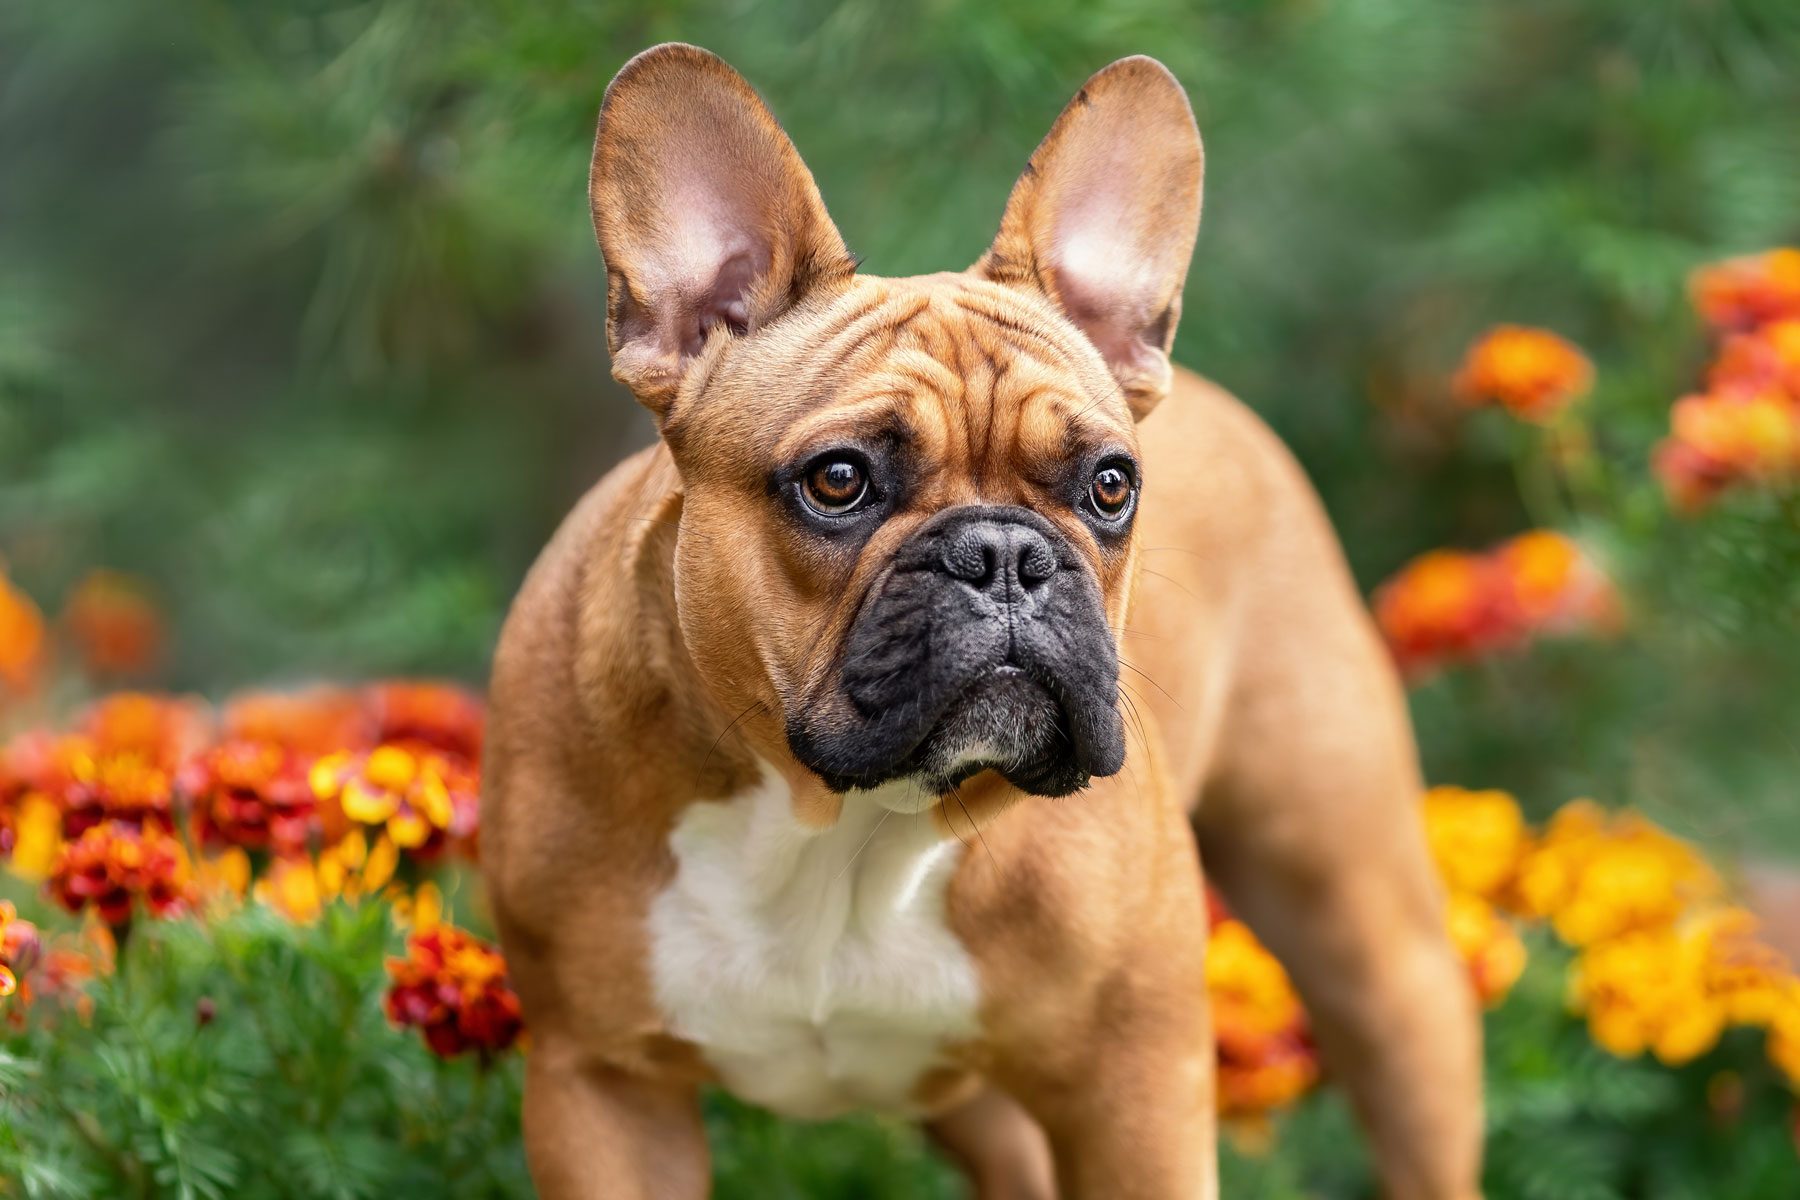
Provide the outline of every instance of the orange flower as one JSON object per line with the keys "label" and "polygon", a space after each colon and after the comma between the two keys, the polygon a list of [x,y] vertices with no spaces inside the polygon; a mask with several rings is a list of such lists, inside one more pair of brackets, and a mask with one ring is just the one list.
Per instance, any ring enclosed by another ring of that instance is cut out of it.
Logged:
{"label": "orange flower", "polygon": [[153,826],[138,829],[122,822],[108,821],[92,827],[65,846],[48,882],[53,897],[74,914],[92,907],[106,924],[117,927],[127,923],[138,905],[157,917],[179,911],[191,898],[191,869],[186,853],[179,840]]}
{"label": "orange flower", "polygon": [[481,700],[472,693],[454,684],[410,681],[390,681],[372,686],[368,693],[370,707],[376,719],[378,741],[414,748],[430,748],[471,763],[479,762],[486,718]]}
{"label": "orange flower", "polygon": [[386,966],[392,982],[383,1004],[389,1018],[397,1026],[419,1028],[430,1050],[446,1059],[474,1048],[484,1060],[513,1046],[523,1030],[519,999],[509,985],[504,961],[495,948],[454,925],[440,923],[408,936],[405,958],[390,958]]}
{"label": "orange flower", "polygon": [[1693,303],[1703,319],[1718,329],[1749,329],[1781,318],[1800,317],[1800,248],[1778,248],[1762,254],[1734,258],[1696,270],[1690,282]]}
{"label": "orange flower", "polygon": [[160,656],[164,640],[163,618],[142,583],[127,574],[95,569],[78,584],[67,602],[62,619],[81,651],[88,670],[97,675],[129,675],[144,671]]}
{"label": "orange flower", "polygon": [[1447,924],[1452,943],[1468,968],[1472,986],[1483,1005],[1493,1007],[1505,998],[1524,970],[1527,960],[1526,949],[1513,925],[1485,900],[1474,894],[1458,892],[1448,897]]}
{"label": "orange flower", "polygon": [[1610,816],[1590,801],[1575,801],[1560,809],[1520,868],[1516,894],[1525,914],[1550,920],[1559,937],[1572,945],[1585,946],[1636,931],[1666,929],[1701,902],[1713,900],[1722,890],[1718,877],[1692,847],[1630,812]]}
{"label": "orange flower", "polygon": [[1403,672],[1416,678],[1451,662],[1469,660],[1519,645],[1534,635],[1608,629],[1619,622],[1617,598],[1608,580],[1571,540],[1556,532],[1539,530],[1523,534],[1482,555],[1450,550],[1432,551],[1411,561],[1374,593],[1373,604],[1376,621]]}
{"label": "orange flower", "polygon": [[1227,917],[1214,926],[1207,947],[1206,976],[1216,1041],[1218,1105],[1223,1115],[1239,1117],[1260,1114],[1294,1101],[1317,1081],[1320,1070],[1305,1014],[1282,966],[1241,922]]}
{"label": "orange flower", "polygon": [[1512,538],[1492,553],[1511,622],[1532,632],[1561,632],[1605,628],[1618,623],[1618,600],[1607,577],[1589,560],[1573,540],[1558,532],[1536,529]]}
{"label": "orange flower", "polygon": [[46,627],[41,613],[31,599],[13,586],[6,576],[4,561],[0,559],[0,687],[22,694],[34,690],[40,678],[47,659]]}
{"label": "orange flower", "polygon": [[0,899],[0,1001],[19,991],[21,979],[38,960],[42,947],[41,938],[35,924],[18,918],[16,907],[9,902]]}
{"label": "orange flower", "polygon": [[1455,389],[1464,402],[1472,405],[1497,404],[1522,420],[1548,423],[1591,388],[1593,376],[1592,364],[1572,343],[1547,330],[1502,324],[1489,331],[1470,348],[1455,378]]}
{"label": "orange flower", "polygon": [[1502,613],[1495,607],[1490,565],[1480,556],[1459,551],[1437,550],[1414,559],[1376,591],[1373,602],[1376,620],[1402,669],[1410,674],[1426,672],[1447,661],[1471,656],[1508,635]]}
{"label": "orange flower", "polygon": [[1726,1026],[1725,1012],[1706,994],[1703,942],[1668,929],[1636,931],[1589,948],[1578,962],[1571,979],[1573,999],[1578,1011],[1586,1013],[1591,1035],[1601,1047],[1620,1057],[1635,1057],[1647,1049],[1668,1066],[1685,1064],[1714,1047]]}
{"label": "orange flower", "polygon": [[146,693],[120,692],[109,695],[86,710],[77,721],[77,731],[93,741],[96,754],[134,754],[167,771],[173,771],[205,742],[210,730],[206,706],[196,699]]}
{"label": "orange flower", "polygon": [[362,699],[350,689],[322,686],[288,692],[258,691],[236,695],[225,705],[221,719],[223,739],[270,743],[309,758],[336,751],[369,749],[375,744],[374,723]]}
{"label": "orange flower", "polygon": [[458,760],[431,751],[415,752],[396,745],[384,745],[365,755],[333,755],[319,760],[310,772],[313,791],[321,802],[334,805],[351,822],[381,829],[400,848],[427,860],[441,853],[449,840],[464,840],[474,834],[477,810],[476,776]]}
{"label": "orange flower", "polygon": [[1772,391],[1785,394],[1790,400],[1800,403],[1800,315],[1773,322],[1753,331],[1729,336],[1707,374],[1708,389],[1715,392],[1755,394]]}
{"label": "orange flower", "polygon": [[182,794],[191,800],[195,833],[203,844],[226,845],[291,854],[301,851],[314,830],[316,802],[307,778],[305,761],[279,744],[236,738],[218,744],[183,766],[177,777]]}

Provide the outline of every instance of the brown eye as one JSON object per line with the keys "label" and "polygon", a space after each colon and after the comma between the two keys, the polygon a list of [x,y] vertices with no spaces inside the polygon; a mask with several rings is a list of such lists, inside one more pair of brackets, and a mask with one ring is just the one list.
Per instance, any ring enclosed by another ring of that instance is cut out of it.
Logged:
{"label": "brown eye", "polygon": [[1133,481],[1131,475],[1121,467],[1108,465],[1101,468],[1096,472],[1090,488],[1090,499],[1096,513],[1105,518],[1118,518],[1128,509],[1133,493]]}
{"label": "brown eye", "polygon": [[831,516],[845,515],[856,508],[868,492],[867,473],[859,462],[844,458],[830,458],[819,461],[808,469],[803,481],[803,492],[807,505],[822,515]]}

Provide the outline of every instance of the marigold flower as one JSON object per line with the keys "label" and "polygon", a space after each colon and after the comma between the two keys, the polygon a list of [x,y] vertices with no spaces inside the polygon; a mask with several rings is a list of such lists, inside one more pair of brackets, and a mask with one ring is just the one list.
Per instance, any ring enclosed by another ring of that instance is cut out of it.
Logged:
{"label": "marigold flower", "polygon": [[1526,914],[1550,920],[1559,937],[1572,945],[1585,946],[1630,932],[1668,927],[1699,902],[1717,897],[1722,887],[1716,873],[1691,847],[1631,812],[1609,817],[1590,801],[1576,801],[1561,808],[1519,870],[1517,896]]}
{"label": "marigold flower", "polygon": [[372,848],[360,830],[355,830],[314,857],[299,856],[276,858],[251,890],[255,898],[297,923],[309,923],[317,918],[327,904],[340,900],[353,903],[381,891],[393,877],[398,861],[398,848],[384,835],[377,838]]}
{"label": "marigold flower", "polygon": [[1448,899],[1447,924],[1452,943],[1468,969],[1471,983],[1478,998],[1484,1006],[1493,1007],[1505,998],[1524,970],[1527,960],[1526,948],[1513,925],[1486,900],[1472,893],[1454,891]]}
{"label": "marigold flower", "polygon": [[1422,673],[1453,659],[1469,657],[1511,634],[1503,613],[1496,605],[1491,566],[1483,557],[1459,551],[1437,550],[1416,558],[1376,591],[1373,602],[1376,620],[1401,667],[1410,674]]}
{"label": "marigold flower", "polygon": [[4,562],[0,560],[0,686],[17,693],[28,693],[35,689],[46,663],[48,654],[45,623],[40,611],[30,598],[12,584],[5,574]]}
{"label": "marigold flower", "polygon": [[1588,948],[1578,961],[1571,979],[1573,999],[1579,1011],[1586,1013],[1591,1035],[1600,1046],[1619,1057],[1634,1057],[1648,1050],[1668,1066],[1684,1064],[1713,1048],[1727,1024],[1725,1009],[1706,991],[1704,941],[1690,933],[1664,928],[1635,931]]}
{"label": "marigold flower", "polygon": [[1748,333],[1734,334],[1726,339],[1707,376],[1708,389],[1714,392],[1755,394],[1770,391],[1781,393],[1800,403],[1800,316],[1773,322]]}
{"label": "marigold flower", "polygon": [[184,848],[177,839],[155,826],[137,827],[118,821],[107,821],[91,827],[65,846],[48,882],[52,895],[72,913],[92,907],[106,924],[117,927],[127,923],[138,905],[154,916],[168,915],[182,908],[191,898],[191,868]]}
{"label": "marigold flower", "polygon": [[38,960],[42,947],[42,941],[36,926],[31,922],[20,919],[14,904],[0,899],[0,1000],[9,997],[19,990],[21,979]]}
{"label": "marigold flower", "polygon": [[1455,378],[1454,389],[1470,405],[1497,404],[1522,420],[1546,424],[1591,388],[1593,367],[1585,355],[1569,341],[1547,330],[1503,324],[1491,330],[1471,346]]}
{"label": "marigold flower", "polygon": [[367,706],[354,690],[322,686],[292,691],[254,691],[235,696],[225,705],[221,717],[221,735],[224,739],[267,743],[280,746],[305,759],[333,752],[371,749],[376,743],[375,724]]}
{"label": "marigold flower", "polygon": [[390,681],[374,685],[368,690],[369,705],[376,719],[378,741],[416,749],[429,748],[473,764],[480,761],[485,721],[484,705],[476,695],[456,685],[436,682]]}
{"label": "marigold flower", "polygon": [[203,844],[226,845],[291,854],[302,851],[315,828],[316,801],[307,777],[306,762],[283,746],[269,742],[235,739],[220,743],[186,764],[176,776],[181,793],[191,801],[195,831]]}
{"label": "marigold flower", "polygon": [[82,739],[72,739],[66,744],[68,779],[58,799],[62,808],[64,837],[75,838],[102,821],[115,821],[139,827],[154,826],[165,831],[173,830],[173,785],[168,771],[135,751],[99,752]]}
{"label": "marigold flower", "polygon": [[485,1059],[514,1045],[524,1028],[518,997],[510,987],[503,958],[492,946],[457,926],[441,923],[407,937],[405,957],[387,960],[391,984],[383,1007],[395,1026],[418,1028],[431,1051],[447,1059],[473,1048]]}
{"label": "marigold flower", "polygon": [[1492,554],[1512,622],[1528,631],[1557,633],[1609,628],[1618,621],[1618,603],[1609,580],[1570,537],[1551,530],[1533,530],[1519,535],[1500,545]]}
{"label": "marigold flower", "polygon": [[164,641],[163,617],[143,584],[133,577],[116,571],[94,570],[77,585],[64,607],[63,622],[79,648],[89,672],[100,675],[128,675],[143,671],[159,657]]}
{"label": "marigold flower", "polygon": [[1739,257],[1702,267],[1694,273],[1689,283],[1694,305],[1704,320],[1718,329],[1746,329],[1788,317],[1800,317],[1800,248],[1779,248],[1761,254]]}
{"label": "marigold flower", "polygon": [[364,755],[332,755],[315,762],[310,774],[313,790],[321,802],[333,804],[353,823],[383,829],[397,846],[420,857],[430,858],[441,852],[448,840],[465,838],[474,832],[477,810],[476,780],[472,772],[457,760],[432,751],[416,752],[390,743]]}
{"label": "marigold flower", "polygon": [[1462,892],[1489,900],[1496,898],[1509,887],[1529,846],[1529,836],[1521,810],[1513,796],[1502,790],[1473,791],[1452,786],[1430,788],[1423,801],[1423,814],[1429,847],[1442,879],[1453,892]]}
{"label": "marigold flower", "polygon": [[1241,922],[1227,917],[1213,928],[1207,948],[1206,975],[1216,1041],[1218,1106],[1222,1114],[1237,1117],[1262,1113],[1294,1101],[1318,1080],[1320,1068],[1304,1011],[1283,967]]}
{"label": "marigold flower", "polygon": [[109,695],[86,710],[76,724],[77,732],[91,740],[97,754],[133,754],[171,773],[204,743],[209,733],[209,716],[205,705],[196,699],[146,693],[120,692]]}

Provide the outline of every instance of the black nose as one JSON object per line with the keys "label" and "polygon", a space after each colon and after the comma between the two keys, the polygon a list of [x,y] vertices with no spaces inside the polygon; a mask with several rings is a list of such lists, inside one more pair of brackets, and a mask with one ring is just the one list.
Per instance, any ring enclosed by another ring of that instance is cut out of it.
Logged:
{"label": "black nose", "polygon": [[1042,533],[1021,523],[999,520],[979,520],[968,523],[944,543],[939,560],[945,573],[972,586],[978,592],[991,594],[999,598],[1038,588],[1056,573],[1058,564],[1053,547]]}

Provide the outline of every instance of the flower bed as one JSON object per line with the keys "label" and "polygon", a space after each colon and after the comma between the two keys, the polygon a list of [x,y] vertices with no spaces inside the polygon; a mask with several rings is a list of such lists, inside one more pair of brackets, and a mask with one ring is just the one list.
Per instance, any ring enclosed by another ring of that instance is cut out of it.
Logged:
{"label": "flower bed", "polygon": [[[0,981],[5,1019],[0,1173],[41,1194],[251,1194],[286,1182],[327,1195],[340,1177],[379,1189],[441,1186],[476,1177],[503,1194],[525,1189],[517,1139],[518,1053],[526,1042],[517,1001],[493,944],[446,917],[446,907],[478,925],[482,909],[471,873],[481,708],[466,692],[436,684],[389,684],[370,689],[240,697],[214,713],[192,699],[120,693],[86,709],[64,731],[21,734],[0,755],[0,817],[10,831],[8,903],[0,904]],[[1695,849],[1639,817],[1577,800],[1535,830],[1506,793],[1438,787],[1423,799],[1423,817],[1448,896],[1447,924],[1490,1016],[1491,1078],[1504,1143],[1513,1089],[1623,1085],[1595,1062],[1611,1059],[1654,1085],[1603,1121],[1627,1131],[1647,1115],[1786,1137],[1800,1064],[1800,982]],[[1219,1045],[1219,1102],[1234,1144],[1227,1175],[1253,1173],[1324,1118],[1308,1096],[1326,1075],[1286,972],[1215,899],[1207,970]],[[893,1126],[865,1123],[837,1130],[860,1148],[841,1176],[938,1188],[943,1178]],[[798,1135],[720,1101],[713,1119],[742,1180],[790,1170],[740,1143]],[[261,1161],[239,1152],[266,1137],[293,1151]],[[1494,1161],[1496,1196],[1520,1162]],[[1800,1182],[1790,1147],[1779,1167]]]}

